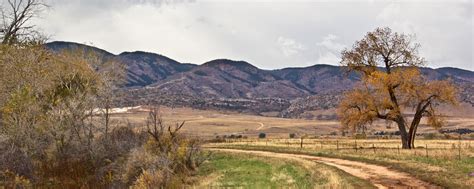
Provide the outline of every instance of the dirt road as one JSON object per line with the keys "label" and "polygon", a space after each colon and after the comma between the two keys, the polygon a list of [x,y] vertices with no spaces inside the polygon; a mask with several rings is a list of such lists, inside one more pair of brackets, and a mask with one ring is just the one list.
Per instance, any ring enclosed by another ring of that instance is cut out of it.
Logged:
{"label": "dirt road", "polygon": [[260,128],[259,126],[256,130],[260,130],[264,128],[265,127],[264,123],[259,122],[258,124],[260,124]]}
{"label": "dirt road", "polygon": [[387,168],[387,167],[360,162],[333,158],[319,157],[307,155],[280,153],[261,151],[242,150],[234,149],[209,149],[216,151],[236,153],[243,153],[271,157],[291,159],[295,159],[310,160],[314,161],[335,167],[344,171],[354,176],[359,178],[364,179],[370,182],[375,186],[379,188],[442,188],[431,184],[417,179],[406,173],[401,172]]}

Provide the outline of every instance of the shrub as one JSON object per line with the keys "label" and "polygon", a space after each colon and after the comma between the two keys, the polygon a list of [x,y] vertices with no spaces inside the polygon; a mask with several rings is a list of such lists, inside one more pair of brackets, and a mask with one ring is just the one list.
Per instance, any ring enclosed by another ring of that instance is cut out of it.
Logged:
{"label": "shrub", "polygon": [[365,133],[358,133],[354,135],[354,138],[357,139],[366,139],[367,137]]}
{"label": "shrub", "polygon": [[296,138],[296,134],[294,133],[290,133],[289,136],[289,138],[294,139],[292,138]]}
{"label": "shrub", "polygon": [[0,178],[2,181],[0,184],[4,186],[2,187],[9,188],[33,188],[29,179],[26,178],[8,170],[4,171],[0,171]]}
{"label": "shrub", "polygon": [[141,174],[131,188],[135,189],[154,188],[161,186],[163,182],[163,176],[161,172],[159,171],[153,171],[143,170]]}
{"label": "shrub", "polygon": [[432,139],[439,138],[437,134],[435,133],[427,133],[425,134],[424,135],[424,139]]}
{"label": "shrub", "polygon": [[258,137],[261,139],[266,138],[266,134],[264,133],[259,133]]}
{"label": "shrub", "polygon": [[474,139],[474,133],[470,134],[468,136],[469,139]]}
{"label": "shrub", "polygon": [[34,167],[31,158],[27,156],[25,152],[22,151],[14,146],[12,147],[3,142],[1,143],[0,144],[0,171],[6,171],[4,172],[9,173],[13,172],[15,175],[25,177],[31,179],[33,178]]}

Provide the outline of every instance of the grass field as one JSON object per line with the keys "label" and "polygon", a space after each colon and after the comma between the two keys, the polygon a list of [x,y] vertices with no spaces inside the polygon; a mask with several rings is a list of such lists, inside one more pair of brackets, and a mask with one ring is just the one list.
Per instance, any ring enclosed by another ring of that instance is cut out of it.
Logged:
{"label": "grass field", "polygon": [[[225,135],[241,135],[245,138],[237,139],[226,139],[225,142],[207,144],[206,147],[232,148],[292,153],[298,153],[352,160],[385,166],[399,171],[408,173],[419,179],[444,187],[453,188],[470,188],[474,183],[474,177],[469,176],[474,170],[474,144],[470,139],[473,135],[464,135],[462,140],[425,140],[420,135],[415,142],[416,150],[405,150],[401,149],[399,136],[381,136],[376,139],[356,140],[349,136],[344,137],[340,135],[340,123],[335,120],[315,120],[289,119],[239,114],[240,113],[199,110],[187,108],[170,108],[162,107],[162,116],[166,123],[172,124],[182,121],[186,121],[184,132],[189,135],[210,139],[221,138]],[[287,165],[273,159],[248,156],[244,157],[234,154],[215,156],[206,164],[202,174],[209,182],[210,186],[223,186],[238,183],[254,185],[258,175],[248,177],[244,174],[258,174],[262,173],[274,175],[284,170],[290,174],[285,176],[289,180],[298,180],[302,175],[291,175],[292,170],[303,172],[313,169],[307,167],[303,169],[295,164]],[[115,120],[128,121],[139,129],[143,128],[147,115],[147,111],[132,111],[131,113],[121,114],[114,114]],[[466,117],[446,117],[447,129],[465,128],[474,129],[474,117],[464,116]],[[335,183],[352,183],[339,179],[328,179],[326,184],[317,176],[325,174],[310,172],[314,176],[312,184],[331,186]],[[384,122],[377,122],[368,128],[368,132],[381,131],[396,131],[395,127],[388,125]],[[435,129],[421,125],[418,133],[435,133]],[[307,136],[303,141],[303,149],[299,139],[289,139],[289,133],[296,133],[296,137]],[[260,172],[247,171],[252,167],[246,167],[247,164],[258,165]],[[257,139],[259,133],[265,133],[268,139]],[[340,175],[335,167],[325,166],[334,169],[330,175]],[[259,178],[264,184],[275,180]],[[291,186],[284,179],[277,182]],[[327,175],[322,178],[341,178]],[[236,170],[243,170],[243,172],[233,172]],[[458,135],[448,135],[452,138]],[[345,184],[349,186],[356,186],[353,184]]]}
{"label": "grass field", "polygon": [[[213,138],[217,136],[230,135],[242,135],[251,138],[257,138],[258,134],[262,132],[266,133],[268,138],[288,138],[289,133],[295,133],[301,135],[306,134],[312,136],[328,136],[333,133],[340,133],[340,123],[336,120],[317,120],[291,119],[242,114],[234,112],[228,112],[209,110],[199,110],[188,108],[176,108],[160,107],[161,114],[165,122],[171,124],[184,121],[186,122],[183,131],[191,135],[202,137],[208,137]],[[127,121],[139,127],[143,127],[148,113],[144,111],[135,110],[128,113],[113,114],[113,119],[120,121]],[[447,125],[445,128],[467,128],[474,129],[474,117],[446,117]],[[368,128],[368,132],[379,131],[396,131],[395,127],[384,122],[376,122]],[[421,125],[419,128],[419,133],[436,132],[433,128]]]}
{"label": "grass field", "polygon": [[200,168],[199,175],[201,182],[195,187],[206,188],[299,188],[374,188],[371,184],[365,181],[352,176],[335,168],[309,161],[273,158],[249,155],[225,153],[217,153],[212,155],[210,159]]}
{"label": "grass field", "polygon": [[[267,151],[304,154],[327,157],[332,157],[376,164],[386,166],[400,171],[409,173],[418,178],[444,187],[453,188],[469,188],[474,185],[474,178],[468,175],[474,171],[474,149],[470,141],[442,140],[417,140],[417,146],[428,146],[428,149],[424,148],[420,148],[413,150],[404,150],[397,148],[399,140],[364,140],[334,139],[330,140],[324,139],[307,139],[302,149],[300,145],[300,140],[294,139],[292,140],[282,139],[250,140],[229,141],[226,143],[217,143],[206,145],[210,147],[231,148],[253,150],[263,150]],[[358,148],[354,148],[357,141]],[[461,147],[461,152],[459,149],[459,144]]]}

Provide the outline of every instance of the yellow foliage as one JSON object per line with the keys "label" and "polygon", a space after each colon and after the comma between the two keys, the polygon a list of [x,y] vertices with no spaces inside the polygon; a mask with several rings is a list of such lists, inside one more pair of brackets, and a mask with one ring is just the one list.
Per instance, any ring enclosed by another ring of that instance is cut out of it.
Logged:
{"label": "yellow foliage", "polygon": [[[338,110],[338,115],[344,128],[353,130],[366,124],[370,124],[377,119],[383,119],[396,122],[402,128],[408,127],[413,136],[417,128],[422,117],[427,117],[430,125],[437,128],[441,127],[443,124],[441,117],[436,110],[436,106],[441,103],[457,105],[457,89],[448,81],[429,81],[423,77],[418,66],[423,65],[425,61],[423,58],[418,56],[418,50],[419,45],[411,42],[411,37],[407,35],[394,32],[389,28],[379,28],[374,31],[369,33],[361,40],[356,42],[352,50],[343,50],[341,64],[346,67],[351,71],[355,71],[361,74],[361,86],[345,94],[345,97],[340,104]],[[411,109],[416,113],[411,124],[407,123],[404,113],[407,109]]]}
{"label": "yellow foliage", "polygon": [[1,181],[0,184],[1,184],[5,186],[7,188],[28,188],[32,187],[31,184],[30,180],[11,171],[7,170],[3,172],[0,172],[0,176],[4,177],[3,184]]}
{"label": "yellow foliage", "polygon": [[136,189],[144,189],[159,188],[163,183],[163,175],[158,171],[153,171],[143,170],[142,173],[135,182],[131,188]]}

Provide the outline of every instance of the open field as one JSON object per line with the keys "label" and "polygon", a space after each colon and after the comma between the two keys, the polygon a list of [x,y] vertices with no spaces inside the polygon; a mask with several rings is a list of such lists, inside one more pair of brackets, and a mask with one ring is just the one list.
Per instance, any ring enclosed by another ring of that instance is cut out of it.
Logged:
{"label": "open field", "polygon": [[[316,157],[334,158],[381,166],[387,169],[405,173],[412,177],[437,186],[452,188],[468,188],[474,184],[474,177],[468,175],[474,172],[474,144],[472,140],[473,134],[463,135],[460,141],[457,134],[435,134],[444,139],[426,140],[427,136],[418,136],[415,142],[416,149],[412,150],[401,149],[399,136],[393,135],[378,136],[370,135],[377,131],[396,131],[396,127],[388,125],[384,122],[377,122],[368,128],[369,139],[356,139],[352,136],[341,136],[339,121],[333,120],[317,120],[289,119],[240,114],[233,112],[220,112],[208,110],[198,110],[187,108],[173,108],[161,107],[161,115],[164,121],[169,124],[185,121],[184,132],[190,135],[207,139],[214,139],[218,143],[210,143],[205,145],[206,148],[233,149],[266,151],[282,153],[310,155]],[[223,186],[228,184],[237,183],[236,179],[244,177],[238,173],[228,172],[234,168],[246,170],[245,166],[247,160],[260,161],[260,165],[269,164],[277,167],[282,166],[278,161],[258,158],[263,154],[248,154],[244,156],[233,153],[232,157],[228,155],[213,157],[207,164],[209,171],[200,176],[210,179],[206,186]],[[144,128],[144,123],[148,114],[146,110],[133,110],[126,113],[114,114],[115,120],[127,120],[138,129]],[[456,129],[461,128],[474,129],[474,118],[467,116],[462,117],[446,117],[447,126],[442,129]],[[327,164],[323,165],[350,175],[350,173],[343,169],[345,165]],[[420,134],[437,133],[435,129],[422,125],[419,130]],[[250,179],[238,180],[239,183],[259,184]],[[266,133],[266,139],[258,139],[259,133]],[[372,174],[365,177],[359,175],[359,179],[370,180]],[[228,139],[230,135],[238,136],[242,134],[242,138]],[[296,139],[289,139],[290,133],[296,133]],[[232,162],[229,166],[219,165],[223,162]],[[264,170],[270,172],[278,172],[278,169]],[[304,136],[302,147],[300,137]],[[320,166],[322,163],[312,162]],[[307,170],[313,170],[308,168],[303,166]],[[354,186],[352,183],[346,186]],[[226,140],[222,136],[227,136]],[[361,171],[356,169],[356,173]],[[262,182],[266,182],[264,178]]]}
{"label": "open field", "polygon": [[370,183],[346,173],[333,167],[311,161],[298,158],[279,156],[279,157],[226,152],[217,152],[212,155],[209,161],[204,164],[200,169],[199,176],[200,181],[197,187],[202,188],[216,187],[225,188],[229,187],[234,188],[313,188],[375,188]]}
{"label": "open field", "polygon": [[227,143],[218,143],[208,144],[207,147],[218,148],[253,150],[259,150],[283,153],[313,155],[319,157],[329,157],[349,160],[384,166],[399,171],[408,173],[414,177],[430,183],[444,187],[453,188],[470,188],[474,183],[474,177],[468,175],[474,172],[474,149],[470,141],[442,140],[417,140],[418,149],[414,150],[405,150],[397,148],[399,141],[395,140],[365,140],[343,139],[306,139],[302,148],[298,139],[263,139],[261,140],[241,140],[227,141]]}
{"label": "open field", "polygon": [[[413,177],[406,173],[390,169],[384,166],[377,165],[354,161],[341,159],[337,158],[319,157],[304,154],[286,153],[266,151],[254,150],[230,149],[209,149],[214,151],[235,153],[252,155],[255,156],[264,156],[274,158],[298,160],[315,164],[322,164],[339,170],[348,174],[351,177],[343,177],[345,178],[356,177],[370,183],[373,187],[382,188],[439,188],[437,185],[429,183]],[[352,185],[346,186],[339,184],[331,185],[331,188],[335,187],[338,188],[344,188],[353,187]],[[348,179],[338,179],[335,183],[343,183]],[[321,185],[316,185],[316,188],[325,188]],[[361,187],[365,189],[369,187]],[[361,188],[359,186],[354,188]]]}
{"label": "open field", "polygon": [[[185,121],[186,123],[183,131],[191,135],[203,137],[213,137],[227,135],[242,135],[251,138],[256,138],[259,133],[263,132],[267,134],[267,138],[288,138],[289,133],[295,133],[301,135],[305,134],[314,137],[327,136],[335,133],[340,134],[340,123],[336,120],[317,120],[291,119],[242,114],[234,112],[222,112],[211,110],[199,110],[188,108],[175,108],[161,107],[161,115],[164,121],[169,124]],[[113,114],[114,119],[124,121],[128,121],[138,127],[143,127],[148,114],[145,109],[132,110],[127,113]],[[447,124],[445,129],[452,129],[463,128],[474,129],[474,117],[464,116],[466,117],[446,117]],[[373,125],[368,127],[368,132],[383,131],[396,131],[397,129],[394,125],[390,125],[384,122],[375,122]],[[437,131],[435,129],[420,124],[419,133],[432,133]]]}
{"label": "open field", "polygon": [[[161,116],[166,123],[173,124],[179,122],[186,121],[183,131],[189,134],[204,137],[213,137],[217,135],[224,135],[239,134],[251,137],[256,137],[260,132],[264,132],[268,133],[270,137],[287,137],[289,133],[299,133],[310,132],[314,134],[329,134],[338,129],[339,122],[335,121],[319,121],[309,120],[289,119],[240,114],[233,112],[221,112],[209,110],[197,110],[189,108],[173,108],[161,107]],[[128,120],[133,124],[139,124],[136,126],[142,126],[148,115],[147,111],[132,111],[132,113],[122,114],[113,114],[114,118],[120,120]]]}

